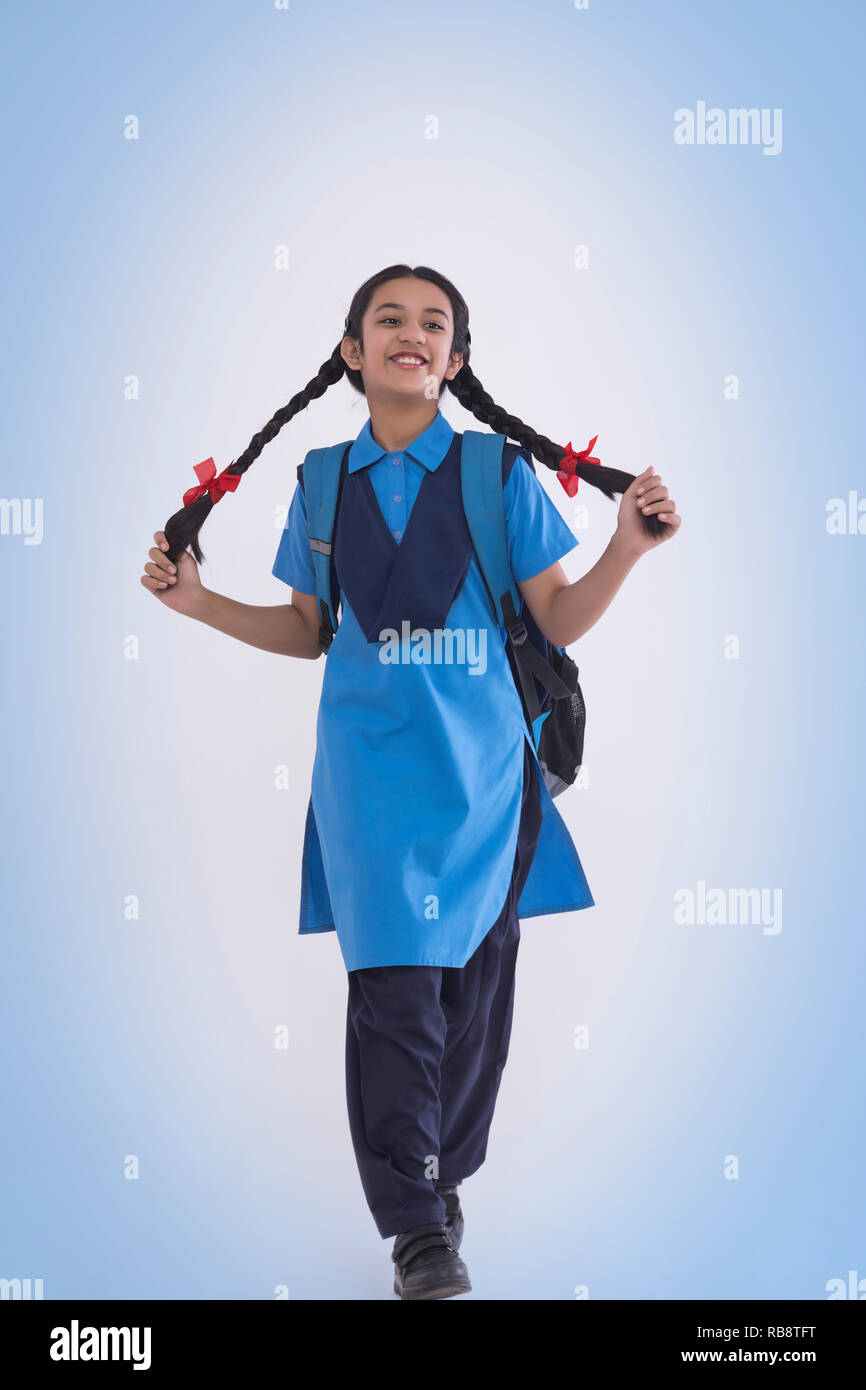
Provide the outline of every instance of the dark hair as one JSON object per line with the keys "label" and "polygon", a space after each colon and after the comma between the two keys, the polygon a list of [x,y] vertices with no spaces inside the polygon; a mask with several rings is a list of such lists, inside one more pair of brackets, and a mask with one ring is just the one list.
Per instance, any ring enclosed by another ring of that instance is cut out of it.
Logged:
{"label": "dark hair", "polygon": [[[463,353],[463,366],[453,379],[444,382],[456,399],[478,420],[521,445],[535,460],[556,471],[566,450],[496,404],[469,366],[470,342],[468,306],[459,292],[447,278],[429,267],[398,264],[383,269],[363,283],[353,296],[340,342],[307,385],[274,414],[267,424],[252,438],[247,448],[226,470],[230,474],[243,475],[265,447],[294,416],[345,376],[356,391],[365,394],[361,372],[349,368],[341,354],[342,336],[357,338],[363,350],[362,319],[376,287],[385,281],[409,276],[435,283],[449,298],[455,322],[451,353]],[[197,537],[214,504],[208,493],[173,514],[164,526],[169,558],[174,562],[182,551],[189,548],[199,563],[204,559]],[[575,465],[576,476],[597,488],[610,499],[626,490],[636,475],[601,465],[581,462]],[[647,532],[655,537],[667,530],[655,514],[639,518]]]}

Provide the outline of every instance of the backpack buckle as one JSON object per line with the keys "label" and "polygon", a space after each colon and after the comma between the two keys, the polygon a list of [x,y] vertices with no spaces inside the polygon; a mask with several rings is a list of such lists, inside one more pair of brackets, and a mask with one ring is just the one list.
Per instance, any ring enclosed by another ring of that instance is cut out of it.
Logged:
{"label": "backpack buckle", "polygon": [[325,653],[327,652],[335,635],[328,608],[324,600],[320,600],[320,612],[321,622],[319,628],[319,642],[321,650]]}
{"label": "backpack buckle", "polygon": [[526,642],[528,634],[524,621],[519,616],[514,604],[512,593],[508,590],[500,596],[499,602],[505,627],[514,646],[520,646]]}

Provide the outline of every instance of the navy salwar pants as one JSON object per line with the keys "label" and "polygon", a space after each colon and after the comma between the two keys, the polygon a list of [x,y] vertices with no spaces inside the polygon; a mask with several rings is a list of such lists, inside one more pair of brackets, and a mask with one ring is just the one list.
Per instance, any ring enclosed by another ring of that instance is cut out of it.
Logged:
{"label": "navy salwar pants", "polygon": [[410,965],[377,967],[348,972],[346,1084],[350,1130],[364,1193],[380,1235],[386,1238],[423,1224],[445,1221],[446,1206],[432,1182],[457,1183],[476,1172],[485,1159],[489,1132],[511,1034],[519,928],[517,904],[532,863],[543,819],[534,755],[525,740],[521,819],[511,880],[502,912],[463,968]]}

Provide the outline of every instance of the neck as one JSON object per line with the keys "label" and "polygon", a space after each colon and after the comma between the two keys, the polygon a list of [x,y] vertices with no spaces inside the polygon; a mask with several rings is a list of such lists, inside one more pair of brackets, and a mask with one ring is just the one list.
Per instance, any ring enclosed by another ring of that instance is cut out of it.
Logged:
{"label": "neck", "polygon": [[439,406],[438,400],[422,397],[418,400],[403,398],[398,401],[379,402],[368,400],[371,430],[375,442],[388,452],[398,452],[408,447],[435,419]]}

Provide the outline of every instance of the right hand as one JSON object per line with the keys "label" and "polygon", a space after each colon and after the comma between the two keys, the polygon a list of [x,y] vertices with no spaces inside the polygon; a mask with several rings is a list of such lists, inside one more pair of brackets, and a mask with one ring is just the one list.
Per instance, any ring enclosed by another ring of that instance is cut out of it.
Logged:
{"label": "right hand", "polygon": [[168,545],[164,531],[154,533],[155,546],[149,552],[149,560],[144,567],[145,572],[141,577],[141,584],[156,595],[166,607],[183,614],[190,613],[203,594],[197,563],[191,553],[184,551],[180,554],[176,566],[166,556]]}

